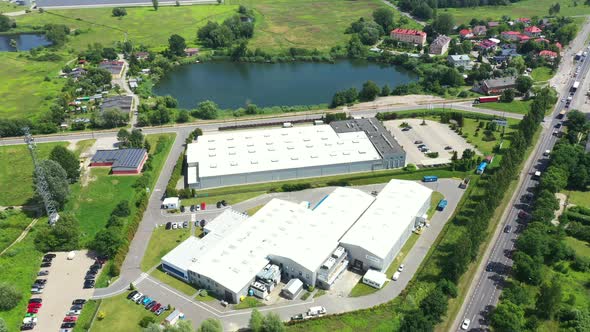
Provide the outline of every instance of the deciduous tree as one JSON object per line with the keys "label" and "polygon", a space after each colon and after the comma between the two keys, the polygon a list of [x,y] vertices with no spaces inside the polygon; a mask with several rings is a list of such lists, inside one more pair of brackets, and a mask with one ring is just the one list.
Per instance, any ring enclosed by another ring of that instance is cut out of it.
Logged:
{"label": "deciduous tree", "polygon": [[35,245],[38,250],[43,252],[54,251],[69,251],[77,249],[80,247],[80,232],[78,220],[73,215],[65,213],[61,213],[59,221],[52,227],[43,229],[35,236]]}
{"label": "deciduous tree", "polygon": [[498,305],[494,310],[491,316],[491,323],[494,328],[494,331],[503,332],[513,332],[522,331],[526,322],[524,315],[524,310],[519,306],[509,301],[501,301]]}
{"label": "deciduous tree", "polygon": [[[66,202],[70,194],[69,187],[69,183],[66,171],[62,168],[60,164],[52,160],[41,160],[39,166],[43,171],[48,186],[48,190],[51,195],[53,201],[56,203],[58,208],[61,208]],[[34,173],[34,183],[36,184],[39,180],[36,170]]]}
{"label": "deciduous tree", "polygon": [[[0,283],[0,311],[6,311],[10,310],[16,306],[22,297],[21,293],[13,286],[7,283]],[[3,321],[0,323],[4,323]]]}
{"label": "deciduous tree", "polygon": [[49,159],[56,162],[66,171],[67,177],[70,182],[76,182],[80,175],[80,163],[77,156],[73,152],[62,146],[57,146],[52,149],[50,154]]}

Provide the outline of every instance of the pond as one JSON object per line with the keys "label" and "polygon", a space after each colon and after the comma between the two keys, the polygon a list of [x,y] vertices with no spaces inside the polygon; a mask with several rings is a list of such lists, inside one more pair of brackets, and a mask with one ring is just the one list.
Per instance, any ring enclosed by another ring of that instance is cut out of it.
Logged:
{"label": "pond", "polygon": [[260,63],[226,62],[209,62],[179,66],[167,73],[155,86],[153,92],[158,95],[171,95],[177,99],[181,108],[194,109],[198,103],[204,100],[213,100],[223,109],[244,107],[248,103],[253,103],[259,106],[273,106],[312,105],[331,102],[334,92],[354,87],[360,90],[364,82],[371,79],[380,86],[387,84],[392,88],[400,84],[412,82],[417,79],[416,75],[402,68],[364,61],[342,60],[335,63],[323,63],[301,62],[272,64]]}
{"label": "pond", "polygon": [[16,51],[10,44],[10,40],[14,39],[17,43],[18,51],[26,51],[38,47],[48,46],[52,43],[48,40],[47,40],[44,34],[15,34],[13,35],[0,35],[0,51]]}

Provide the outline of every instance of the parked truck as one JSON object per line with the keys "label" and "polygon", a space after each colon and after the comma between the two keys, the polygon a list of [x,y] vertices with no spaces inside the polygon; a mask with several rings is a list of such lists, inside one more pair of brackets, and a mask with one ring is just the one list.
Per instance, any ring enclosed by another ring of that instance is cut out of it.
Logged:
{"label": "parked truck", "polygon": [[474,104],[486,103],[491,102],[497,102],[500,100],[500,96],[481,96],[483,97],[479,97],[474,100]]}
{"label": "parked truck", "polygon": [[577,91],[577,90],[579,87],[580,83],[579,81],[575,81],[572,86],[570,91],[573,92]]}

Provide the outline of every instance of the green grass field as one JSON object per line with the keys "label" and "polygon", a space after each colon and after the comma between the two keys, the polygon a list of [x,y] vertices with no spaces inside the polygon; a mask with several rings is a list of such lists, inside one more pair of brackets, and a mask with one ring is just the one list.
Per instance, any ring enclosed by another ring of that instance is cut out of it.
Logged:
{"label": "green grass field", "polygon": [[519,100],[515,100],[509,103],[497,102],[486,103],[478,105],[475,107],[486,109],[490,109],[494,110],[507,112],[512,113],[526,114],[530,109],[530,105],[532,102],[532,100],[523,101]]}
{"label": "green grass field", "polygon": [[191,233],[190,228],[186,229],[175,229],[166,230],[165,227],[159,227],[153,231],[147,250],[141,262],[141,269],[145,272],[160,262],[161,258],[183,241],[188,238]]}
{"label": "green grass field", "polygon": [[22,6],[20,6],[13,3],[10,3],[6,1],[0,0],[0,14],[3,13],[7,13],[21,11],[25,10],[28,7]]}
{"label": "green grass field", "polygon": [[[227,0],[227,4],[242,4],[255,10],[256,26],[254,38],[249,43],[250,48],[260,48],[266,50],[286,50],[292,47],[312,49],[316,48],[324,52],[336,45],[343,44],[351,37],[343,33],[345,29],[361,17],[369,18],[374,9],[385,6],[380,0],[359,0],[355,1],[325,0],[318,1],[310,0],[289,1],[285,0]],[[416,22],[412,21],[407,27],[420,27]],[[395,18],[399,18],[400,14],[396,13]]]}
{"label": "green grass field", "polygon": [[[52,102],[58,95],[65,81],[56,77],[63,64],[54,62],[38,62],[29,60],[14,52],[0,52],[0,75],[4,78],[11,78],[9,79],[0,79],[0,100],[2,100],[2,107],[0,107],[0,118],[30,118],[48,111]],[[49,81],[44,80],[48,77]]]}
{"label": "green grass field", "polygon": [[49,10],[44,13],[33,13],[17,17],[18,28],[22,30],[29,29],[35,26],[51,23],[65,24],[72,28],[80,31],[79,35],[71,37],[65,46],[79,50],[87,48],[90,43],[101,43],[105,46],[112,46],[116,42],[125,40],[125,32],[128,39],[136,44],[142,44],[154,49],[163,49],[167,44],[168,38],[173,34],[178,34],[184,37],[189,45],[194,45],[198,28],[210,21],[221,21],[235,14],[238,6],[199,5],[197,6],[161,6],[158,11],[154,11],[152,7],[140,7],[126,8],[128,14],[122,18],[112,17],[112,8],[96,8]]}
{"label": "green grass field", "polygon": [[159,268],[153,271],[150,275],[155,278],[159,280],[169,286],[189,296],[194,295],[198,290],[198,289],[189,284],[166,273]]}
{"label": "green grass field", "polygon": [[46,219],[42,219],[37,224],[25,238],[0,257],[0,283],[7,283],[15,287],[23,296],[16,307],[8,311],[4,311],[0,312],[0,317],[4,319],[7,325],[9,331],[18,331],[26,310],[27,304],[30,297],[30,287],[36,278],[41,260],[42,253],[36,250],[34,244],[34,238],[39,230],[47,226]]}
{"label": "green grass field", "polygon": [[88,150],[96,141],[96,139],[89,139],[85,140],[81,140],[77,142],[76,143],[74,152],[79,156],[84,152]]}
{"label": "green grass field", "polygon": [[[28,200],[34,196],[33,181],[33,163],[27,147],[24,145],[0,146],[0,178],[0,188],[10,188],[10,192],[4,191],[0,196],[0,206],[15,206],[24,205]],[[46,159],[53,148],[58,145],[67,146],[67,142],[58,142],[56,143],[42,143],[37,145],[38,149],[38,155],[40,159]]]}
{"label": "green grass field", "polygon": [[127,292],[125,294],[102,300],[99,308],[99,312],[104,312],[105,318],[101,320],[95,319],[92,325],[92,332],[112,332],[114,331],[139,332],[143,329],[138,325],[141,319],[146,316],[152,316],[157,318],[157,322],[163,321],[166,316],[169,312],[167,311],[160,316],[156,316],[142,306],[132,302],[126,299]]}
{"label": "green grass field", "polygon": [[6,248],[17,239],[25,228],[31,223],[32,219],[28,217],[23,213],[15,210],[16,211],[8,211],[4,212],[6,217],[5,219],[0,219],[0,252]]}
{"label": "green grass field", "polygon": [[489,6],[475,7],[457,8],[439,9],[439,13],[450,13],[454,15],[457,24],[468,23],[472,18],[497,20],[506,15],[514,19],[521,17],[544,16],[548,15],[548,10],[551,5],[555,3],[560,3],[560,9],[559,16],[573,16],[590,14],[590,6],[584,5],[584,3],[572,0],[522,0],[507,6]]}
{"label": "green grass field", "polygon": [[569,236],[567,236],[566,238],[565,236],[565,241],[576,253],[578,255],[590,258],[590,244],[588,244],[588,243]]}
{"label": "green grass field", "polygon": [[590,192],[580,191],[565,191],[565,193],[568,197],[568,203],[571,204],[578,205],[586,207],[590,207]]}
{"label": "green grass field", "polygon": [[244,298],[244,300],[238,304],[234,305],[232,308],[237,310],[240,309],[254,308],[264,306],[266,305],[263,303],[258,299],[254,297],[248,296],[249,297]]}
{"label": "green grass field", "polygon": [[554,73],[551,68],[545,67],[538,67],[532,70],[531,76],[535,82],[545,82],[552,78],[554,74]]}

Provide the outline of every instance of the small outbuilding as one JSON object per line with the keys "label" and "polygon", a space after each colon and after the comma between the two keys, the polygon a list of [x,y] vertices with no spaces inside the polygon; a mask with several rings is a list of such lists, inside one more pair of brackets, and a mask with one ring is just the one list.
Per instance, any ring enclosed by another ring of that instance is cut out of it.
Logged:
{"label": "small outbuilding", "polygon": [[177,197],[168,197],[166,198],[165,198],[162,204],[163,208],[166,209],[176,209],[180,208],[180,199]]}
{"label": "small outbuilding", "polygon": [[383,287],[387,280],[386,274],[378,271],[377,270],[369,269],[365,274],[362,279],[363,283],[375,288],[380,289]]}
{"label": "small outbuilding", "polygon": [[178,310],[174,310],[172,313],[167,316],[164,322],[165,324],[173,326],[173,325],[177,325],[176,324],[179,320],[184,319],[184,314]]}
{"label": "small outbuilding", "polygon": [[282,292],[283,296],[287,298],[292,300],[292,299],[296,298],[303,288],[303,283],[300,279],[296,278],[292,278],[282,290]]}

